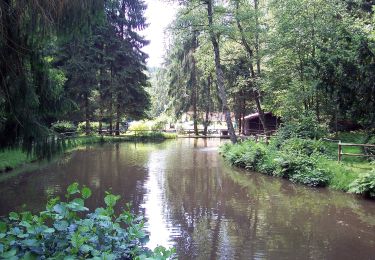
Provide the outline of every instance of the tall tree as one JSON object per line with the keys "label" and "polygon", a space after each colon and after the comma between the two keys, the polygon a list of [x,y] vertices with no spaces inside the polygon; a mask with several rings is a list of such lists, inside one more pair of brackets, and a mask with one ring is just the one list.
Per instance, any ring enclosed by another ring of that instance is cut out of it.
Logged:
{"label": "tall tree", "polygon": [[218,42],[217,35],[214,30],[213,13],[213,0],[207,0],[206,3],[207,7],[207,11],[209,31],[210,36],[212,45],[213,46],[215,63],[216,75],[217,84],[218,84],[219,95],[221,99],[226,122],[228,130],[232,143],[236,143],[237,141],[236,133],[235,133],[231,119],[231,114],[228,105],[227,96],[224,83],[224,77],[220,57],[220,47]]}
{"label": "tall tree", "polygon": [[46,54],[47,48],[51,48],[54,39],[59,39],[63,36],[76,35],[89,30],[90,26],[103,8],[103,2],[99,0],[70,1],[66,0],[55,2],[42,0],[24,1],[17,1],[5,0],[0,2],[0,50],[2,54],[0,58],[0,93],[2,105],[1,110],[2,118],[0,128],[0,146],[9,145],[23,139],[24,144],[29,143],[33,140],[44,135],[45,126],[57,115],[61,113],[64,108],[63,92],[60,84],[56,84],[56,73],[51,73],[51,63]]}

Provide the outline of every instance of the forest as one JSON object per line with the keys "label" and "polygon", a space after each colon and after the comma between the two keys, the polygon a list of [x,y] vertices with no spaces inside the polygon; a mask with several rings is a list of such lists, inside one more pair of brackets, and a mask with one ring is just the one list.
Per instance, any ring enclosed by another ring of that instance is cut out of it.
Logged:
{"label": "forest", "polygon": [[301,116],[313,116],[318,124],[326,124],[330,130],[364,129],[371,131],[375,124],[374,104],[375,96],[374,81],[374,21],[371,1],[198,1],[177,1],[179,8],[177,16],[166,32],[169,40],[164,63],[160,68],[151,68],[147,73],[146,60],[148,55],[141,50],[148,42],[138,33],[148,25],[143,15],[146,5],[141,1],[85,1],[73,4],[65,1],[55,5],[36,0],[24,2],[2,1],[1,33],[1,78],[0,143],[2,147],[21,143],[26,144],[48,134],[52,125],[57,122],[83,122],[81,128],[90,130],[90,122],[96,122],[99,133],[104,128],[119,135],[122,122],[144,118],[154,118],[164,114],[177,119],[184,112],[192,110],[196,135],[198,121],[208,126],[208,113],[220,111],[225,114],[231,140],[235,142],[235,135],[230,116],[232,112],[240,129],[245,115],[257,111],[264,126],[264,111],[270,112],[282,118],[283,123],[299,120]]}
{"label": "forest", "polygon": [[[162,88],[169,83],[168,96],[158,89],[152,96],[157,100],[163,100],[154,108],[153,113],[160,113],[163,107],[171,108],[173,114],[177,115],[190,109],[194,112],[194,117],[198,119],[198,114],[222,111],[229,116],[229,111],[234,113],[236,120],[240,126],[244,116],[252,112],[259,112],[261,121],[264,121],[264,111],[271,111],[282,118],[283,123],[298,121],[300,117],[308,115],[315,118],[317,124],[326,124],[331,131],[358,129],[373,130],[375,121],[374,108],[375,93],[374,84],[374,22],[372,1],[258,1],[245,1],[180,1],[181,7],[175,20],[170,26],[170,47],[163,67],[157,70],[158,80],[156,87]],[[200,115],[199,120],[204,121],[205,117]],[[229,121],[227,129],[231,129]]]}

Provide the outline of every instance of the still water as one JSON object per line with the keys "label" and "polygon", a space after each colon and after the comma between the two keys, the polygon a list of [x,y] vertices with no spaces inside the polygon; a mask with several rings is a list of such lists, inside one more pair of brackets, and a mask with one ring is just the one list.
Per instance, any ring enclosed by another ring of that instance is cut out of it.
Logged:
{"label": "still water", "polygon": [[122,196],[122,203],[131,202],[135,210],[145,215],[147,220],[147,229],[150,233],[149,247],[153,248],[157,245],[174,246],[180,259],[375,259],[375,201],[362,200],[350,195],[325,189],[313,189],[293,184],[283,180],[240,170],[227,165],[218,153],[218,148],[222,140],[180,139],[157,144],[139,143],[108,144],[101,146],[88,147],[65,156],[57,162],[50,164],[42,169],[24,174],[0,183],[0,215],[4,215],[11,210],[30,209],[34,211],[42,209],[49,196],[63,195],[67,186],[75,181],[88,186],[93,190],[93,195],[87,203],[90,208],[101,206],[105,191],[109,190]]}

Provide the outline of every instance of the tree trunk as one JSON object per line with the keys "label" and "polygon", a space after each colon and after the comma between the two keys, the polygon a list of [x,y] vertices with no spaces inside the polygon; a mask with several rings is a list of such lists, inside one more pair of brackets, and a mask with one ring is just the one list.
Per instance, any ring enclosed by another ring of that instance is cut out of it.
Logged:
{"label": "tree trunk", "polygon": [[220,58],[220,51],[218,42],[215,33],[213,29],[213,11],[212,0],[207,0],[207,6],[209,26],[209,30],[210,36],[214,51],[215,65],[216,74],[219,93],[220,98],[222,102],[223,112],[224,113],[230,139],[232,143],[237,143],[237,137],[235,132],[233,126],[231,119],[231,114],[228,106],[224,83],[224,77],[221,65]]}
{"label": "tree trunk", "polygon": [[198,128],[198,122],[197,109],[196,102],[194,102],[193,107],[193,119],[194,129],[194,133],[197,137],[199,135]]}
{"label": "tree trunk", "polygon": [[111,96],[109,107],[109,134],[112,135],[113,131],[113,113],[112,109],[113,110],[112,98]]}
{"label": "tree trunk", "polygon": [[[269,134],[268,129],[265,118],[264,112],[261,105],[260,98],[260,92],[258,89],[256,81],[257,76],[259,77],[261,72],[260,66],[259,49],[259,35],[257,31],[258,29],[258,23],[259,25],[257,14],[256,15],[256,34],[255,32],[256,38],[256,55],[257,75],[256,75],[253,67],[254,53],[252,49],[246,40],[243,28],[238,17],[239,3],[237,1],[236,8],[237,12],[236,19],[237,26],[239,30],[241,36],[241,40],[250,58],[250,75],[253,80],[253,86],[255,86],[254,91],[253,97],[256,105],[260,120],[262,124],[265,135]],[[258,12],[258,4],[257,0],[254,0],[255,11]]]}
{"label": "tree trunk", "polygon": [[109,110],[109,133],[112,137],[113,131],[113,98],[112,94],[113,84],[113,67],[111,67],[110,74],[110,83],[111,89],[109,91]]}
{"label": "tree trunk", "polygon": [[99,110],[99,130],[98,128],[99,134],[102,134],[102,126],[103,116],[104,118],[103,114],[104,114],[103,108],[104,104],[103,99],[103,95],[100,91],[100,103],[99,107],[100,105]]}
{"label": "tree trunk", "polygon": [[254,0],[255,18],[255,23],[256,27],[255,34],[255,47],[256,57],[257,73],[259,78],[261,75],[261,70],[260,63],[261,63],[260,54],[259,52],[260,48],[259,31],[259,22],[258,13],[259,9],[258,4],[258,0]]}
{"label": "tree trunk", "polygon": [[104,75],[104,61],[105,49],[105,45],[103,44],[102,43],[101,48],[103,54],[100,55],[100,60],[101,66],[99,70],[100,77],[99,86],[99,96],[100,100],[99,109],[99,134],[102,134],[102,123],[104,116],[104,84],[105,84],[103,79]]}
{"label": "tree trunk", "polygon": [[241,113],[238,119],[238,131],[239,135],[241,135],[242,127],[242,115]]}
{"label": "tree trunk", "polygon": [[[255,97],[254,99],[255,99],[258,112],[259,116],[261,122],[263,127],[264,133],[266,135],[271,134],[268,131],[267,123],[266,120],[265,116],[264,111],[263,111],[261,106],[259,97]],[[256,96],[259,93],[255,93]]]}
{"label": "tree trunk", "polygon": [[[191,72],[192,90],[191,102],[193,107],[193,119],[194,129],[194,133],[196,136],[199,135],[198,130],[198,123],[197,106],[198,98],[197,91],[198,93],[197,86],[196,64],[196,61],[194,55],[191,55],[192,68]],[[195,33],[192,40],[192,45],[193,51],[194,53],[197,47],[197,41]]]}
{"label": "tree trunk", "polygon": [[84,95],[84,99],[85,113],[85,134],[88,135],[89,135],[90,131],[90,127],[89,114],[89,100],[87,91]]}
{"label": "tree trunk", "polygon": [[120,103],[119,105],[120,100],[120,96],[118,96],[117,99],[116,114],[116,122],[115,135],[118,136],[120,135],[120,116],[121,118],[120,113]]}
{"label": "tree trunk", "polygon": [[204,135],[207,136],[209,121],[210,105],[211,95],[210,91],[211,85],[211,76],[209,76],[207,80],[207,84],[205,86],[205,94],[206,98],[205,107],[205,113],[204,130]]}

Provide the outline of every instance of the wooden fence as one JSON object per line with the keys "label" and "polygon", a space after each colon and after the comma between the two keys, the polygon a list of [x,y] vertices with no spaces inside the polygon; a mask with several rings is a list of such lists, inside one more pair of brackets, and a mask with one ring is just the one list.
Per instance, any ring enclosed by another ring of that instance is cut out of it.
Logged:
{"label": "wooden fence", "polygon": [[343,147],[364,147],[362,148],[366,147],[375,148],[375,145],[365,144],[361,144],[345,143],[341,143],[341,141],[339,141],[338,144],[338,161],[340,162],[342,158],[342,156],[351,156],[368,157],[375,157],[375,155],[367,154],[361,154],[347,153],[343,153]]}

